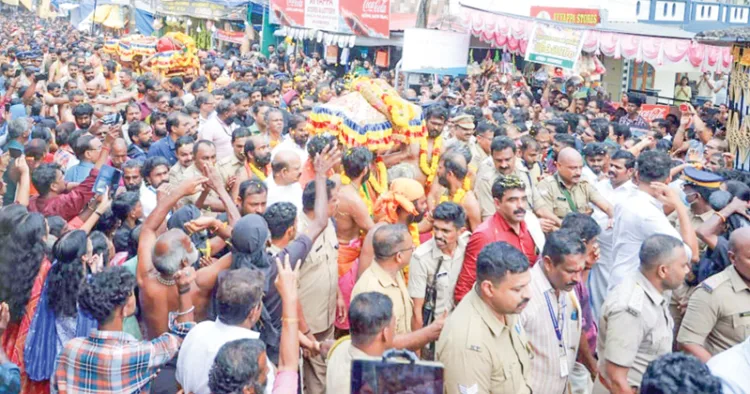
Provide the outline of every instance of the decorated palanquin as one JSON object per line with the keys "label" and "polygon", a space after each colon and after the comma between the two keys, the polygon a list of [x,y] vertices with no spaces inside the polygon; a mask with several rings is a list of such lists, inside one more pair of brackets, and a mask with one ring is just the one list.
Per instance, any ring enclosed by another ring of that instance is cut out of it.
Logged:
{"label": "decorated palanquin", "polygon": [[152,71],[168,76],[183,75],[188,68],[198,68],[200,64],[194,39],[184,33],[176,32],[170,32],[160,38],[138,35],[125,36],[119,39],[111,39],[106,42],[104,48],[105,52],[118,56],[121,62],[133,62],[135,68],[142,60],[153,56],[149,65]]}
{"label": "decorated palanquin", "polygon": [[358,77],[351,82],[349,92],[324,104],[314,107],[310,116],[310,125],[312,134],[327,133],[337,137],[341,144],[347,147],[365,146],[374,151],[382,151],[391,149],[398,143],[408,144],[423,139],[427,134],[421,108],[400,97],[397,91],[383,80]]}

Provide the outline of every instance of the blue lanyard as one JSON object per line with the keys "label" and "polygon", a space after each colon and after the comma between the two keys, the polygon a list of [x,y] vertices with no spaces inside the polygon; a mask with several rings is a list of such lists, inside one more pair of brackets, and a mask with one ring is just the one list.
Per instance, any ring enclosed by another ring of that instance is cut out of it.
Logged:
{"label": "blue lanyard", "polygon": [[549,296],[547,292],[544,293],[548,308],[548,309],[552,322],[557,338],[561,346],[563,346],[563,340],[562,336],[563,332],[565,318],[565,314],[566,302],[564,298],[560,310],[559,318],[555,315]]}

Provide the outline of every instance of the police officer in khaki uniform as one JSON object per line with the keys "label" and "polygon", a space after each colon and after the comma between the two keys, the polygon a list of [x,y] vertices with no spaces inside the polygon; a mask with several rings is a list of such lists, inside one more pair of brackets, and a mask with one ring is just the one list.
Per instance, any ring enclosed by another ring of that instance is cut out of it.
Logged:
{"label": "police officer in khaki uniform", "polygon": [[383,225],[376,229],[372,241],[373,245],[375,261],[367,268],[356,282],[351,295],[352,299],[362,293],[374,291],[387,295],[392,301],[397,334],[403,334],[411,332],[411,325],[413,309],[412,301],[407,289],[402,270],[408,265],[415,248],[411,237],[405,225]]}
{"label": "police officer in khaki uniform", "polygon": [[347,394],[351,392],[351,382],[352,360],[357,359],[366,359],[380,357],[387,350],[394,347],[395,326],[396,322],[393,316],[393,305],[390,298],[380,292],[364,292],[353,298],[349,308],[351,335],[343,337],[333,345],[329,351],[327,359],[326,388],[326,394]]}
{"label": "police officer in khaki uniform", "polygon": [[233,152],[233,156],[218,158],[217,164],[219,168],[219,172],[225,184],[228,185],[233,186],[233,182],[230,182],[230,178],[235,178],[234,181],[236,181],[236,175],[239,169],[245,165],[244,147],[246,141],[250,138],[252,134],[249,129],[241,127],[236,129],[232,132],[231,141]]}
{"label": "police officer in khaki uniform", "polygon": [[[640,249],[640,268],[635,274],[618,285],[608,294],[602,308],[597,346],[600,377],[598,384],[613,392],[627,392],[639,387],[644,373],[649,363],[663,354],[671,352],[673,336],[673,321],[668,311],[668,303],[664,296],[665,291],[674,289],[681,284],[689,269],[689,262],[682,241],[674,237],[662,234],[655,234],[645,240]],[[603,392],[595,388],[594,393]]]}
{"label": "police officer in khaki uniform", "polygon": [[[516,155],[517,149],[514,141],[507,137],[496,137],[492,140],[490,157],[486,159],[480,164],[473,189],[480,205],[481,217],[483,221],[495,214],[495,205],[491,190],[494,180],[499,176],[515,175],[520,179],[527,179],[526,175],[518,168]],[[528,202],[530,207],[534,203],[535,197],[535,191],[528,182],[524,182]]]}
{"label": "police officer in khaki uniform", "polygon": [[[300,269],[299,278],[299,301],[309,329],[316,341],[321,342],[333,339],[335,319],[343,320],[345,316],[344,304],[338,290],[338,242],[333,222],[329,218],[328,225],[316,240]],[[325,360],[318,355],[310,358],[304,358],[303,371],[304,393],[309,394],[321,394],[325,392],[326,372]],[[298,232],[304,232],[314,218],[315,188],[314,182],[310,182],[305,188],[302,199],[303,211],[298,216]],[[329,217],[336,206],[336,184],[328,179],[327,186],[329,201]],[[341,307],[337,310],[337,302],[339,298]]]}
{"label": "police officer in khaki uniform", "polygon": [[562,220],[568,213],[577,212],[589,214],[593,211],[588,203],[592,203],[613,219],[614,208],[593,186],[586,181],[581,179],[583,164],[583,157],[574,148],[565,148],[558,153],[557,166],[557,173],[540,181],[538,185],[533,207],[537,216],[553,220],[560,224]]}
{"label": "police officer in khaki uniform", "polygon": [[[693,229],[696,229],[715,214],[708,201],[712,192],[718,190],[724,180],[721,176],[707,171],[698,170],[692,167],[685,167],[682,178],[684,182],[683,189],[689,208],[688,212]],[[695,277],[691,271],[686,278],[686,283],[673,291],[669,307],[675,323],[676,335],[679,330],[688,300],[696,289]],[[668,218],[679,232],[680,227],[676,212],[673,212]],[[707,245],[699,237],[698,246],[701,253],[705,252]]]}
{"label": "police officer in khaki uniform", "polygon": [[732,264],[719,273],[710,277],[700,284],[690,298],[677,339],[683,350],[706,362],[713,356],[745,340],[750,334],[750,250],[747,246],[750,241],[750,227],[734,230],[730,236],[728,256]]}
{"label": "police officer in khaki uniform", "polygon": [[530,295],[530,276],[528,259],[521,252],[505,242],[497,242],[486,245],[477,258],[477,278],[475,286],[462,300],[447,320],[436,346],[437,360],[444,364],[444,393],[449,394],[480,393],[502,394],[507,393],[532,393],[528,383],[530,367],[530,348],[518,316],[528,303]]}

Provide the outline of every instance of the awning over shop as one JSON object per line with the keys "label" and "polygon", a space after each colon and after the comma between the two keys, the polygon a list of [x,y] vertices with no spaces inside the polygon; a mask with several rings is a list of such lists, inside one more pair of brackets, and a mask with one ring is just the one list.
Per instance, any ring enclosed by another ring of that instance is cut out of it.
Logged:
{"label": "awning over shop", "polygon": [[276,37],[289,37],[296,40],[313,40],[326,45],[335,45],[341,48],[359,46],[373,47],[378,46],[394,46],[403,47],[403,33],[391,32],[389,39],[358,36],[347,34],[332,33],[319,30],[303,28],[287,27],[285,26],[273,32]]}
{"label": "awning over shop", "polygon": [[[727,72],[731,69],[732,57],[730,48],[702,44],[692,40],[693,34],[679,29],[658,26],[624,23],[606,23],[600,27],[592,28],[574,25],[563,25],[568,29],[580,29],[585,31],[582,50],[587,53],[600,54],[608,57],[647,62],[656,68],[669,64],[687,64],[701,71],[720,71]],[[561,24],[545,20],[493,12],[475,8],[462,6],[465,27],[475,36],[495,47],[517,54],[526,54],[528,41],[536,23],[550,26],[561,26]]]}
{"label": "awning over shop", "polygon": [[125,23],[121,6],[116,5],[101,5],[96,8],[93,17],[93,22],[97,23],[109,28],[118,29],[123,28]]}

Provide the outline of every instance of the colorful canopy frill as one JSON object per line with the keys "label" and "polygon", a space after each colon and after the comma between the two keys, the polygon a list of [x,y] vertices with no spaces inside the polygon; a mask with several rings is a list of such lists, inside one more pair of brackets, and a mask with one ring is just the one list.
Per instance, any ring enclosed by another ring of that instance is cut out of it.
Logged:
{"label": "colorful canopy frill", "polygon": [[426,131],[420,108],[401,98],[395,90],[384,81],[359,78],[352,82],[352,91],[327,103],[314,107],[310,117],[311,133],[328,133],[338,137],[339,141],[347,147],[366,146],[373,151],[392,149],[395,143],[411,143],[425,137]]}
{"label": "colorful canopy frill", "polygon": [[[686,59],[691,65],[704,71],[715,71],[730,72],[732,64],[731,47],[721,47],[702,44],[691,40],[620,33],[589,28],[585,32],[582,50],[587,53],[616,58],[622,58],[639,62],[645,61],[655,66],[682,62]],[[500,48],[515,54],[524,55],[535,23],[545,23],[537,21],[496,14],[491,12],[464,7],[464,24],[472,35],[496,48]]]}
{"label": "colorful canopy frill", "polygon": [[[126,36],[118,40],[112,38],[106,42],[104,48],[105,52],[117,55],[124,61],[132,61],[135,56],[143,58],[154,56],[150,66],[155,70],[169,76],[182,74],[187,68],[196,68],[200,66],[195,42],[190,36],[177,32],[171,32],[160,38],[138,35]],[[181,47],[175,50],[159,50],[177,46],[168,43],[175,43]]]}

